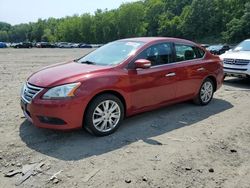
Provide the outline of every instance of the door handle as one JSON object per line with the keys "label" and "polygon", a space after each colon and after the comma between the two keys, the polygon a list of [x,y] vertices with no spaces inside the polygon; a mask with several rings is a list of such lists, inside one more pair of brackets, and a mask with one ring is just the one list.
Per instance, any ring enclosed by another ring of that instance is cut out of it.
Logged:
{"label": "door handle", "polygon": [[197,71],[205,71],[205,68],[201,67],[202,68],[198,68]]}
{"label": "door handle", "polygon": [[176,76],[176,73],[172,72],[174,73],[169,73],[164,76],[168,77],[171,77]]}

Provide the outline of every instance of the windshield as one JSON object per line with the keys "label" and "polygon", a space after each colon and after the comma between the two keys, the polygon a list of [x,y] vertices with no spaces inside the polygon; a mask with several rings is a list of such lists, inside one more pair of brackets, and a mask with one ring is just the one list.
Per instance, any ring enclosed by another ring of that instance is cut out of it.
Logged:
{"label": "windshield", "polygon": [[250,51],[250,40],[246,40],[242,42],[234,48],[234,51]]}
{"label": "windshield", "polygon": [[107,66],[110,65],[116,65],[127,59],[128,57],[136,52],[136,50],[144,44],[143,42],[125,41],[116,41],[107,44],[90,53],[77,61],[80,63],[83,63],[101,65]]}

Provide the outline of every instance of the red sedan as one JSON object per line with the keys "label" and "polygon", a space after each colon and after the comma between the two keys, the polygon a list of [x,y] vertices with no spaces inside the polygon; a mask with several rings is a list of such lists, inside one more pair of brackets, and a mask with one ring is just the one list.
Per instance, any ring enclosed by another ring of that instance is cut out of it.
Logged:
{"label": "red sedan", "polygon": [[41,70],[30,76],[22,89],[21,106],[26,117],[30,121],[38,127],[63,130],[75,129],[83,127],[93,134],[101,136],[113,133],[119,126],[124,117],[151,110],[167,105],[188,100],[192,100],[196,103],[202,105],[206,105],[212,100],[214,92],[221,87],[223,80],[223,68],[219,57],[213,55],[193,42],[185,40],[173,38],[132,38],[112,42],[74,61],[48,67]]}

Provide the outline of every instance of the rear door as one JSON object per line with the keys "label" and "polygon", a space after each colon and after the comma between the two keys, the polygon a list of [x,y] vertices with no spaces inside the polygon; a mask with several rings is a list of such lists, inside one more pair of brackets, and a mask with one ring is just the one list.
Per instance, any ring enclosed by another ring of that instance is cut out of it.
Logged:
{"label": "rear door", "polygon": [[132,92],[131,97],[131,101],[133,105],[133,109],[136,111],[140,110],[144,108],[155,106],[156,107],[174,99],[175,97],[175,91],[176,89],[175,84],[176,80],[175,73],[175,67],[168,64],[172,63],[174,56],[173,51],[173,47],[172,43],[161,43],[152,46],[145,50],[139,55],[135,59],[132,63],[138,59],[145,59],[150,60],[152,64],[151,68],[147,69],[133,69],[129,71],[129,74]]}
{"label": "rear door", "polygon": [[205,54],[205,52],[201,49],[195,46],[194,46],[187,44],[175,44],[174,47],[176,56],[175,57],[177,77],[176,79],[178,80],[176,87],[176,98],[186,98],[193,97],[194,95],[200,87],[201,83],[204,78],[208,73],[206,69],[206,63],[203,58]]}

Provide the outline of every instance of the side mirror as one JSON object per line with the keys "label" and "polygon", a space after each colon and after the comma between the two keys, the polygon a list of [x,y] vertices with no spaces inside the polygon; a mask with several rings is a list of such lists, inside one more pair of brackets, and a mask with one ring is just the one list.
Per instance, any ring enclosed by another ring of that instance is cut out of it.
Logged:
{"label": "side mirror", "polygon": [[146,69],[151,67],[151,62],[149,60],[143,59],[139,59],[135,61],[135,67],[137,68]]}

